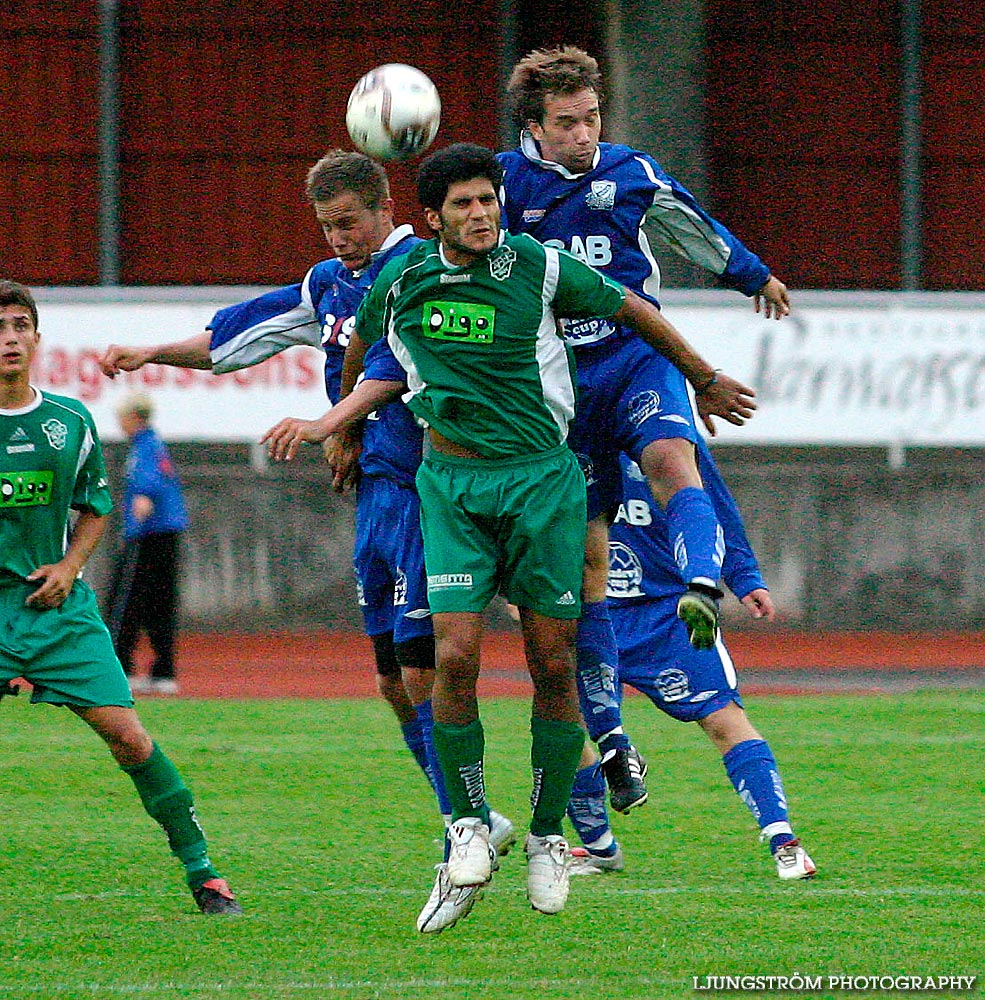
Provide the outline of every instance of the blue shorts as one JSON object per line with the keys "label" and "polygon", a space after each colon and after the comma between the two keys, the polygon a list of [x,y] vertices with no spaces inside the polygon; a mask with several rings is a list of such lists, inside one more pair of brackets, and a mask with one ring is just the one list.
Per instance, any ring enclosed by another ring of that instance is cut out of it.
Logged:
{"label": "blue shorts", "polygon": [[616,600],[608,602],[619,653],[618,673],[620,685],[629,684],[651,699],[658,708],[679,721],[688,722],[701,719],[733,702],[742,707],[735,669],[727,650],[720,638],[713,649],[699,650],[691,646],[685,624],[676,616],[677,594],[662,600],[635,602]]}
{"label": "blue shorts", "polygon": [[433,630],[427,595],[427,587],[420,519],[420,503],[415,489],[381,477],[365,477],[359,484],[355,525],[356,535],[353,560],[360,608],[367,634],[373,636],[392,631],[395,643],[432,634]]}
{"label": "blue shorts", "polygon": [[575,351],[578,380],[577,410],[568,437],[569,446],[577,455],[586,477],[588,491],[588,516],[590,520],[605,512],[614,512],[621,499],[621,476],[619,453],[624,452],[638,463],[644,447],[656,440],[683,438],[696,443],[698,434],[684,378],[677,368],[637,337],[625,337]]}

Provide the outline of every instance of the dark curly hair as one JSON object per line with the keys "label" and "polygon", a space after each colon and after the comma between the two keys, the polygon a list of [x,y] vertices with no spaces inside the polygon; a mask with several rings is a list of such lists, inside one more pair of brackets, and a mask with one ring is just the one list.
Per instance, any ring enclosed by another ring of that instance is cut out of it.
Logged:
{"label": "dark curly hair", "polygon": [[498,192],[502,181],[503,170],[493,151],[485,147],[468,143],[455,143],[432,154],[423,161],[418,170],[417,181],[418,198],[422,207],[439,211],[444,203],[449,188],[453,184],[478,178],[487,178]]}

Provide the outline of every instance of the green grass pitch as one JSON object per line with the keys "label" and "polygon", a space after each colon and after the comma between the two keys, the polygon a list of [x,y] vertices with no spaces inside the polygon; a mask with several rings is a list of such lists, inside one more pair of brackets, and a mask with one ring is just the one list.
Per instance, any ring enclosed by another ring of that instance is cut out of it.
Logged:
{"label": "green grass pitch", "polygon": [[[158,828],[143,814],[132,787],[88,729],[67,712],[12,699],[0,705],[0,999],[58,1000],[207,998],[385,1000],[698,998],[716,993],[695,988],[693,977],[740,975],[979,975],[984,974],[982,834],[985,829],[985,693],[933,691],[887,697],[752,698],[746,706],[778,756],[795,824],[821,871],[813,883],[780,884],[751,818],[736,797],[710,744],[697,727],[672,723],[639,697],[626,702],[627,723],[650,762],[648,805],[612,821],[628,858],[624,874],[574,880],[567,910],[553,918],[534,913],[525,900],[522,852],[514,849],[471,916],[440,936],[419,935],[414,920],[431,887],[440,822],[427,789],[382,701],[159,701],[140,704],[142,718],[193,787],[215,861],[236,889],[249,915],[238,921],[199,916]],[[530,809],[528,703],[503,698],[483,703],[490,801],[520,824]],[[826,989],[782,996],[841,997],[853,994]]]}

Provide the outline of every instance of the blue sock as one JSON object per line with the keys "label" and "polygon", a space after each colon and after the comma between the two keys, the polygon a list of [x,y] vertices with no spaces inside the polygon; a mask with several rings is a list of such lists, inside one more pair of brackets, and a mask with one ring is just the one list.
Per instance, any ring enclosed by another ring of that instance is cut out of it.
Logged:
{"label": "blue sock", "polygon": [[675,560],[686,583],[697,578],[714,586],[720,578],[725,548],[723,532],[708,494],[705,490],[694,487],[687,487],[674,494],[668,503],[665,512],[668,522],[668,533],[672,541]]}
{"label": "blue sock", "polygon": [[427,760],[424,737],[419,717],[408,722],[400,724],[404,742],[423,771],[427,772]]}
{"label": "blue sock", "polygon": [[590,765],[576,771],[571,795],[566,811],[578,836],[585,847],[602,856],[611,856],[617,848],[610,826],[605,803],[606,789],[604,777],[596,765]]}
{"label": "blue sock", "polygon": [[440,813],[447,816],[452,812],[452,807],[448,796],[443,777],[434,747],[433,738],[433,731],[434,723],[431,699],[426,700],[415,706],[418,722],[421,728],[426,761],[422,766],[434,791],[438,801]]}
{"label": "blue sock", "polygon": [[[583,603],[581,617],[578,622],[576,636],[576,676],[581,711],[591,739],[595,741],[614,730],[622,731],[621,713],[616,681],[618,654],[616,641],[607,604],[603,602]],[[628,739],[624,737],[626,747],[630,745]]]}
{"label": "blue sock", "polygon": [[772,852],[795,838],[789,823],[786,798],[777,764],[768,744],[763,740],[747,740],[731,748],[722,758],[727,773],[740,798],[747,806],[761,828],[763,839],[769,839]]}

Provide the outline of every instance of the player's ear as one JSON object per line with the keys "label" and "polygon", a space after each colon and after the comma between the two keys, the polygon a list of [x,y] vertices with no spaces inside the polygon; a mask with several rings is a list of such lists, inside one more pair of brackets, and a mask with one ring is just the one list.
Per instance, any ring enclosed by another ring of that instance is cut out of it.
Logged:
{"label": "player's ear", "polygon": [[544,131],[540,123],[536,120],[528,119],[526,123],[526,127],[530,134],[536,141],[540,141],[544,135]]}
{"label": "player's ear", "polygon": [[440,232],[443,228],[440,212],[433,209],[425,207],[424,210],[425,221],[430,229],[436,232]]}

